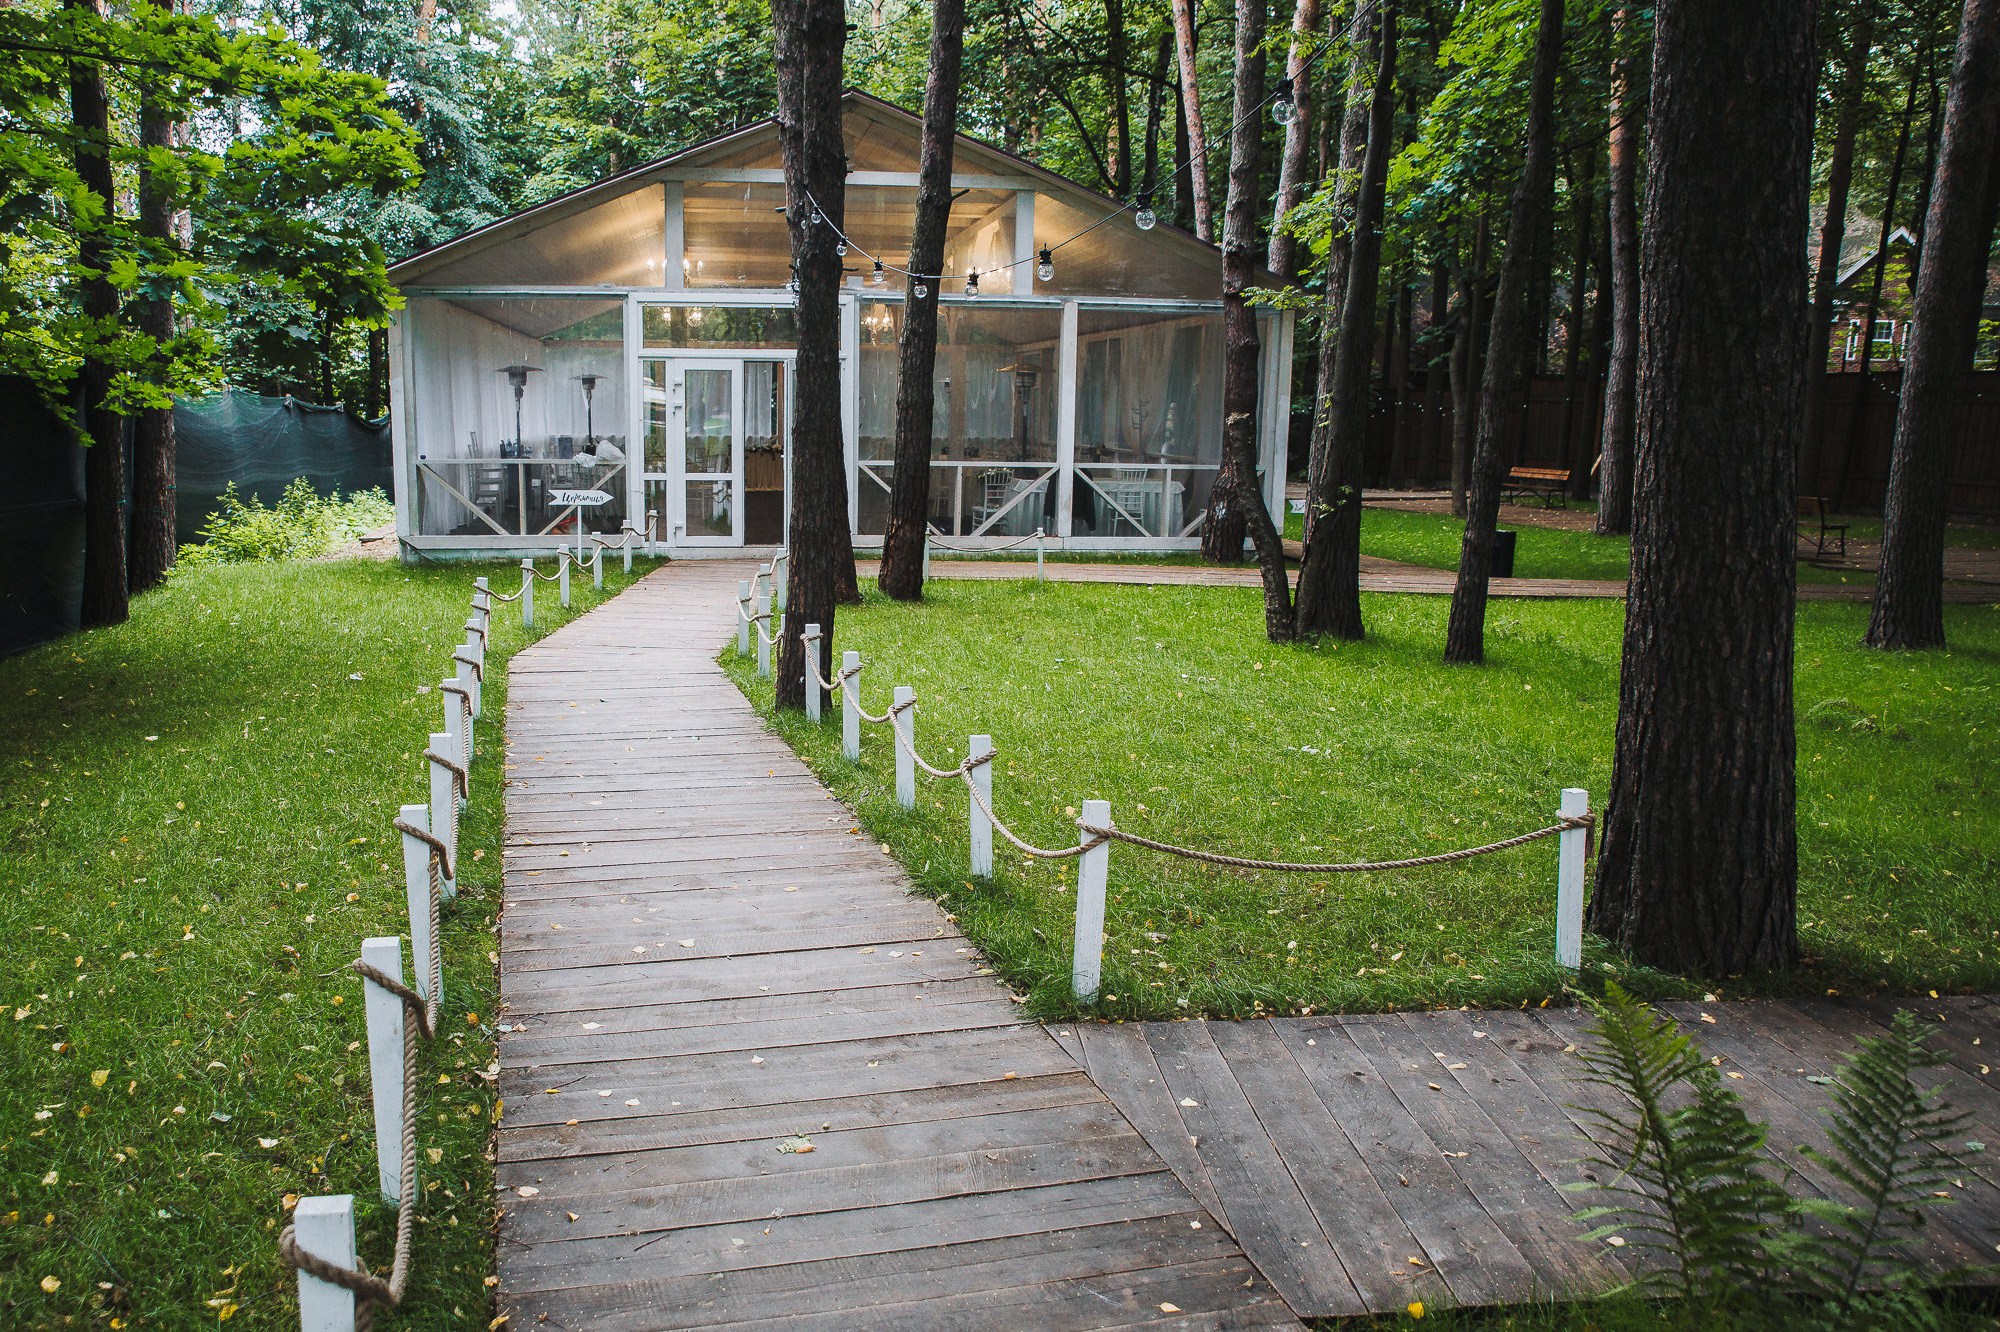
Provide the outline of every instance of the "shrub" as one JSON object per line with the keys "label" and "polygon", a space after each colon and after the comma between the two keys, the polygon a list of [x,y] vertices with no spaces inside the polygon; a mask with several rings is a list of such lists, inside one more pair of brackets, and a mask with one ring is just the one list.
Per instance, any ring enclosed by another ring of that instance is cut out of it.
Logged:
{"label": "shrub", "polygon": [[207,518],[199,532],[201,542],[180,547],[176,562],[182,568],[224,563],[261,562],[319,557],[394,519],[393,503],[380,488],[371,488],[342,499],[337,490],[322,498],[305,477],[291,481],[275,506],[267,507],[256,496],[242,497],[232,481],[219,498],[221,507]]}

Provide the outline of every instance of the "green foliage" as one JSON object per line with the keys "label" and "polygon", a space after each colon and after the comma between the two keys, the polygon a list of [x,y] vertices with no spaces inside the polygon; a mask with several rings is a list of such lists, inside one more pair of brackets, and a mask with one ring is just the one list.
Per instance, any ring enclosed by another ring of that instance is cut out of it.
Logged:
{"label": "green foliage", "polygon": [[201,542],[180,547],[176,567],[181,570],[219,564],[318,558],[395,519],[393,504],[380,488],[365,490],[342,500],[337,490],[325,497],[319,496],[306,478],[297,478],[287,486],[276,506],[266,507],[256,495],[244,499],[231,481],[219,499],[222,508],[210,514],[199,531]]}
{"label": "green foliage", "polygon": [[1918,1086],[1913,1074],[1944,1062],[1909,1011],[1898,1012],[1888,1033],[1861,1038],[1831,1083],[1828,1129],[1832,1152],[1804,1146],[1802,1152],[1848,1191],[1849,1197],[1788,1196],[1765,1149],[1765,1126],[1751,1122],[1716,1068],[1676,1024],[1610,981],[1601,998],[1586,996],[1596,1043],[1578,1052],[1590,1081],[1616,1095],[1617,1108],[1579,1107],[1593,1140],[1589,1161],[1605,1178],[1564,1187],[1611,1193],[1621,1201],[1585,1208],[1577,1219],[1599,1222],[1586,1239],[1620,1237],[1664,1260],[1637,1284],[1667,1289],[1700,1310],[1772,1313],[1789,1305],[1814,1327],[1858,1331],[1891,1325],[1911,1329],[1943,1327],[1943,1316],[1926,1291],[1941,1278],[1922,1269],[1908,1251],[1926,1209],[1950,1200],[1942,1186],[1963,1169],[1948,1141],[1970,1121]]}
{"label": "green foliage", "polygon": [[1577,1219],[1602,1222],[1585,1237],[1600,1240],[1616,1234],[1669,1260],[1647,1276],[1684,1298],[1717,1305],[1768,1287],[1771,1268],[1763,1237],[1784,1208],[1785,1194],[1770,1174],[1763,1126],[1751,1122],[1719,1074],[1675,1023],[1629,995],[1613,980],[1601,998],[1584,998],[1598,1019],[1591,1030],[1601,1043],[1579,1051],[1588,1079],[1623,1098],[1617,1111],[1588,1106],[1581,1110],[1594,1141],[1589,1161],[1608,1177],[1593,1186],[1622,1200],[1582,1210]]}

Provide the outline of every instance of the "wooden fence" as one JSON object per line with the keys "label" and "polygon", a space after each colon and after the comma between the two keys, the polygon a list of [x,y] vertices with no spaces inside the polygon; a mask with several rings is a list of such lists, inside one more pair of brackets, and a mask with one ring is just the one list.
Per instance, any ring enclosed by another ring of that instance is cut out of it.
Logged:
{"label": "wooden fence", "polygon": [[[1818,450],[1818,477],[1800,491],[1825,495],[1841,510],[1879,510],[1884,494],[1901,371],[1828,374],[1825,417]],[[1450,482],[1451,401],[1441,374],[1434,400],[1421,373],[1411,373],[1409,386],[1379,398],[1366,463],[1367,484],[1445,486]],[[1508,465],[1590,468],[1596,453],[1602,414],[1602,380],[1596,377],[1536,376],[1523,399],[1508,415]],[[2000,515],[2000,372],[1967,373],[1951,428],[1950,510],[1961,515]],[[1293,420],[1294,470],[1302,469],[1310,418]]]}

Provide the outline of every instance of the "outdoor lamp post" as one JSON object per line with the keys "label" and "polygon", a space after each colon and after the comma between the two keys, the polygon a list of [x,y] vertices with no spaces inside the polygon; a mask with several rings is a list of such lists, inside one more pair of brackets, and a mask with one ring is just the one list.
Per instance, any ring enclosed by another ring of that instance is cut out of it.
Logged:
{"label": "outdoor lamp post", "polygon": [[581,384],[586,401],[586,451],[594,451],[593,400],[595,387],[605,376],[594,373],[586,372],[577,377]]}

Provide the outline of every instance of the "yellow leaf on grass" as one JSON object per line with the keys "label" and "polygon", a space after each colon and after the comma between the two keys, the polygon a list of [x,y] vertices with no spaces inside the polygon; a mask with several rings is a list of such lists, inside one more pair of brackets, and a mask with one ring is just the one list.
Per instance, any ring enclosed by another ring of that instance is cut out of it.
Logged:
{"label": "yellow leaf on grass", "polygon": [[93,1070],[91,1077],[92,1087],[103,1087],[108,1078],[110,1070],[106,1069]]}
{"label": "yellow leaf on grass", "polygon": [[45,1275],[40,1282],[40,1287],[45,1293],[53,1294],[60,1289],[61,1283],[59,1279],[52,1275]]}

